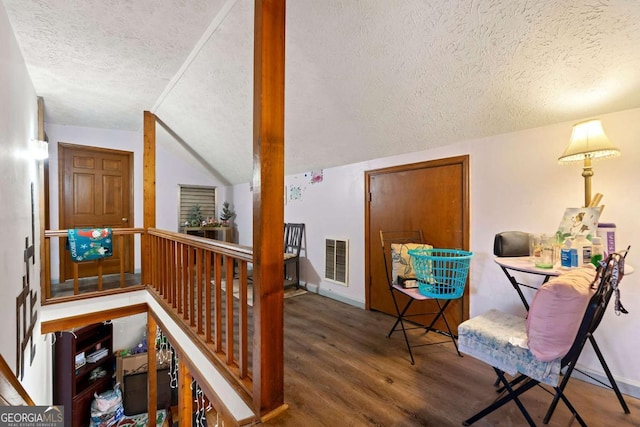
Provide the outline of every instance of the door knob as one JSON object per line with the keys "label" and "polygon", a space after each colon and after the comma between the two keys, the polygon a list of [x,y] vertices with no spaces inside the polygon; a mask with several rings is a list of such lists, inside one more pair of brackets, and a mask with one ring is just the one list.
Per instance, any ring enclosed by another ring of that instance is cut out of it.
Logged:
{"label": "door knob", "polygon": [[124,217],[120,219],[123,221],[121,222],[127,222],[128,220],[128,218]]}

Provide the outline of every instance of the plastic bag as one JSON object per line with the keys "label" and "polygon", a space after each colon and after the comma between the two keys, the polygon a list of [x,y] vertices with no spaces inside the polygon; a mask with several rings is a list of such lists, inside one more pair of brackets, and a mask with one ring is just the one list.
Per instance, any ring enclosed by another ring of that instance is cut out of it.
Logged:
{"label": "plastic bag", "polygon": [[95,399],[93,401],[91,405],[91,423],[93,427],[108,427],[117,424],[120,420],[124,418],[124,412],[122,402],[122,394],[118,384],[116,384],[113,389],[100,394],[94,394]]}

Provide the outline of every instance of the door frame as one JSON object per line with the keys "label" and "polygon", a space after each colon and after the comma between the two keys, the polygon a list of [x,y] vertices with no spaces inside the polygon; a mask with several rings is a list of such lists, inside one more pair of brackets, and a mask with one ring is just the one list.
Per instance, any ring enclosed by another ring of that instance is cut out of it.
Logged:
{"label": "door frame", "polygon": [[[65,210],[64,195],[62,190],[62,186],[65,179],[64,161],[65,151],[68,150],[92,152],[110,153],[128,156],[129,177],[129,182],[125,184],[129,186],[129,207],[128,218],[134,218],[134,156],[134,152],[106,148],[75,144],[64,142],[58,142],[58,223],[61,229],[65,215]],[[60,281],[63,281],[66,276],[64,245],[65,245],[64,239],[61,238],[59,244],[59,273]],[[135,262],[133,241],[130,241],[128,253],[128,264],[131,270],[135,271]]]}
{"label": "door frame", "polygon": [[[463,250],[469,250],[470,235],[469,224],[470,226],[469,179],[469,155],[463,155],[395,166],[365,171],[365,187],[364,191],[365,203],[365,257],[364,261],[365,273],[365,309],[371,310],[371,287],[372,283],[370,266],[371,244],[376,242],[371,242],[369,238],[370,234],[370,206],[369,202],[370,194],[370,181],[372,176],[405,172],[419,169],[460,164],[462,169],[462,203],[463,213],[462,224],[463,228],[462,232]],[[468,320],[469,314],[469,307],[470,283],[465,288],[464,294],[462,299],[463,303],[463,318]],[[470,278],[466,279],[470,282]]]}

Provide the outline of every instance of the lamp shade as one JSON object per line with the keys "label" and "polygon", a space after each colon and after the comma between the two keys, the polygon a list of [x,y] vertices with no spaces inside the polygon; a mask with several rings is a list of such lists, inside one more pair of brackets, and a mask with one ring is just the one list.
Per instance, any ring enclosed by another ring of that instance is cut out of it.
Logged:
{"label": "lamp shade", "polygon": [[572,133],[569,145],[558,159],[560,163],[565,163],[582,161],[586,158],[592,159],[619,156],[621,151],[612,144],[604,132],[600,120],[594,119],[575,124]]}

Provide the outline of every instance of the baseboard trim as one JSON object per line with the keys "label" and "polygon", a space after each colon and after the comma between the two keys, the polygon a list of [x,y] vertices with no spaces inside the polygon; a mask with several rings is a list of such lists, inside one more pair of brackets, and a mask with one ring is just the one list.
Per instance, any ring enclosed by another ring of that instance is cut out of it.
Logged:
{"label": "baseboard trim", "polygon": [[[604,387],[604,386],[588,376],[577,370],[579,369],[589,375],[605,384],[609,384],[608,378],[604,374],[594,371],[577,364],[577,368],[572,374],[572,378],[584,381],[588,383]],[[640,384],[638,384],[628,380],[620,378],[615,378],[618,387],[622,393],[634,398],[640,398]],[[612,389],[611,393],[615,393]]]}
{"label": "baseboard trim", "polygon": [[365,308],[364,302],[358,301],[335,293],[321,288],[317,285],[307,283],[304,288],[309,292],[318,294],[322,296],[330,298],[349,305],[363,309]]}

